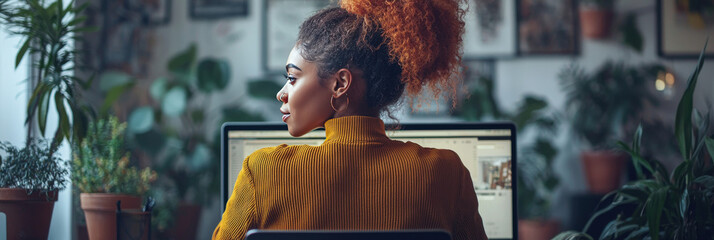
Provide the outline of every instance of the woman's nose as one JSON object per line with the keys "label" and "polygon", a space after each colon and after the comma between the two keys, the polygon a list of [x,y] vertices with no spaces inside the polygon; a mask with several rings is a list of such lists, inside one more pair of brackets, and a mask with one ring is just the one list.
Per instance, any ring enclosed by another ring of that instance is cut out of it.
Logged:
{"label": "woman's nose", "polygon": [[287,95],[283,90],[285,89],[281,89],[281,90],[277,92],[276,96],[277,100],[283,103],[287,103],[287,96],[285,95]]}

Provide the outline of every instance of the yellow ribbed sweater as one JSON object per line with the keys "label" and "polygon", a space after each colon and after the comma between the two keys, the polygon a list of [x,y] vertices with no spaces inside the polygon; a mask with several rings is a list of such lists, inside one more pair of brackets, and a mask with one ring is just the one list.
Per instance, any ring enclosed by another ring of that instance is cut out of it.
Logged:
{"label": "yellow ribbed sweater", "polygon": [[326,140],[319,146],[298,145],[294,146],[282,145],[258,150],[245,159],[222,219],[214,231],[213,239],[243,239],[248,229],[355,229],[359,230],[418,229],[444,229],[451,232],[453,239],[486,239],[476,197],[468,171],[454,152],[449,150],[425,148],[411,142],[392,141],[386,136],[383,122],[377,118],[361,116],[352,116],[328,120],[325,124]]}

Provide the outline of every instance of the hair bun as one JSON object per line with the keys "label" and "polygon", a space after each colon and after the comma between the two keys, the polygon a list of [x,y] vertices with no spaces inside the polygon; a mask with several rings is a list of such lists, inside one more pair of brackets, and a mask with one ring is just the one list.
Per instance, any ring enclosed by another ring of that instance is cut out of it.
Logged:
{"label": "hair bun", "polygon": [[409,95],[414,96],[419,93],[425,84],[433,90],[435,95],[439,95],[444,86],[455,93],[458,83],[453,77],[458,71],[461,60],[460,50],[462,43],[462,36],[464,29],[463,17],[466,12],[459,7],[463,0],[342,0],[341,7],[349,12],[377,22],[383,30],[385,39],[390,49],[390,57],[397,59],[402,69],[401,81],[407,85],[406,89]]}

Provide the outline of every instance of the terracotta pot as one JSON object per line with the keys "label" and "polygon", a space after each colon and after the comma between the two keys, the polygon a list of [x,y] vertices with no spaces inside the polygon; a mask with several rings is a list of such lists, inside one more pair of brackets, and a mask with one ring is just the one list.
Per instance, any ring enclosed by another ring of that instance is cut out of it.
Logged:
{"label": "terracotta pot", "polygon": [[613,15],[613,11],[610,9],[593,8],[581,8],[579,13],[581,26],[582,35],[587,38],[596,39],[602,39],[607,38],[610,34],[612,22]]}
{"label": "terracotta pot", "polygon": [[85,216],[89,238],[93,240],[108,239],[116,239],[116,205],[117,201],[121,201],[122,210],[139,210],[141,206],[141,198],[137,196],[99,193],[81,193],[80,196],[81,208],[85,211]]}
{"label": "terracotta pot", "polygon": [[177,208],[175,216],[175,222],[173,227],[169,231],[169,235],[171,239],[180,240],[192,240],[196,239],[196,235],[201,213],[201,207],[200,205],[185,203],[180,203]]}
{"label": "terracotta pot", "polygon": [[57,191],[50,192],[46,195],[36,191],[29,195],[26,189],[8,188],[0,188],[0,211],[6,215],[7,223],[7,240],[24,239],[47,239],[53,211],[54,205],[57,200]]}
{"label": "terracotta pot", "polygon": [[619,188],[621,181],[621,175],[628,156],[624,154],[610,151],[583,151],[581,155],[584,170],[589,188],[592,193],[601,194],[606,194]]}
{"label": "terracotta pot", "polygon": [[556,220],[532,220],[522,219],[518,221],[518,239],[523,240],[547,240],[551,239],[559,233],[560,229],[560,223]]}

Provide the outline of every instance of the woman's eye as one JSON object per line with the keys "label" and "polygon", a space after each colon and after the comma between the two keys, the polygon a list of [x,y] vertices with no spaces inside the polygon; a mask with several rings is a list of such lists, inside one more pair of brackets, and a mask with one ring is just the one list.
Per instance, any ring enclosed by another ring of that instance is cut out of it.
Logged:
{"label": "woman's eye", "polygon": [[293,83],[296,81],[296,78],[291,75],[284,75],[284,76],[288,82],[292,84]]}

